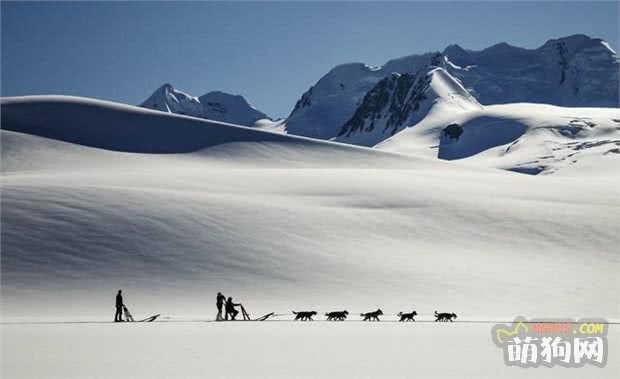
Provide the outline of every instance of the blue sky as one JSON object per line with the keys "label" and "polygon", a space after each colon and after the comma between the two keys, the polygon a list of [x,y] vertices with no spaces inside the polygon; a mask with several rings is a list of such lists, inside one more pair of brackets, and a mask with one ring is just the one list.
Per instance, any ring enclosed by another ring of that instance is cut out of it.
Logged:
{"label": "blue sky", "polygon": [[221,90],[243,95],[258,108],[274,117],[286,117],[302,93],[336,64],[356,61],[378,66],[391,58],[441,49],[456,42],[467,49],[479,49],[501,42],[531,48],[540,46],[548,39],[579,33],[606,39],[617,52],[619,45],[618,2],[363,2],[316,3],[284,2],[219,3],[211,2],[130,2],[11,3],[2,1],[1,6],[1,96],[37,94],[71,94],[136,104],[147,98],[154,89],[167,81],[179,89],[197,96],[212,90]]}

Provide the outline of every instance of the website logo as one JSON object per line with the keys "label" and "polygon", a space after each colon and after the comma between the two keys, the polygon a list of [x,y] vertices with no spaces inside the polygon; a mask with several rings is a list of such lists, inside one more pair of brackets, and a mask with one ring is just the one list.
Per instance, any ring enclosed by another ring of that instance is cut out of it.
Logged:
{"label": "website logo", "polygon": [[506,366],[535,367],[543,366],[550,367],[557,365],[565,367],[582,367],[587,364],[603,368],[606,364],[608,353],[608,344],[607,339],[608,323],[604,320],[579,320],[537,319],[527,320],[523,317],[517,317],[511,325],[497,324],[492,328],[492,339],[496,346],[502,349]]}

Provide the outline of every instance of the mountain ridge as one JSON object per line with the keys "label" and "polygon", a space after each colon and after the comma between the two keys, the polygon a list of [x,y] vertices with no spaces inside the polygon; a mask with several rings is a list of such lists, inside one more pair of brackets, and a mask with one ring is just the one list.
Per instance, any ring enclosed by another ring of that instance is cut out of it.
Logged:
{"label": "mountain ridge", "polygon": [[429,71],[431,66],[440,66],[461,82],[466,89],[482,104],[500,104],[521,102],[540,103],[562,106],[618,107],[618,73],[619,61],[617,55],[603,40],[582,35],[573,35],[547,41],[538,48],[530,49],[516,47],[503,42],[479,51],[465,49],[455,44],[449,45],[444,51],[413,55],[392,59],[382,66],[370,67],[360,63],[336,66],[301,96],[287,120],[286,130],[290,133],[325,139],[334,138],[362,103],[364,95],[391,73],[415,73],[421,70]]}

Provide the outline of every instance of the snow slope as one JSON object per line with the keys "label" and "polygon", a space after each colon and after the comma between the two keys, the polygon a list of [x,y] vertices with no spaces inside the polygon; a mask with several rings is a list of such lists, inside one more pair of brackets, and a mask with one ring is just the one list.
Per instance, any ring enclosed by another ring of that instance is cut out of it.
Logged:
{"label": "snow slope", "polygon": [[[557,172],[568,174],[585,169],[585,174],[616,175],[620,169],[620,109],[608,108],[570,108],[539,104],[510,104],[486,106],[478,108],[465,109],[446,102],[439,102],[421,122],[376,145],[378,149],[450,160],[462,160],[471,166],[494,167],[529,174],[548,174]],[[448,131],[451,126],[457,130],[457,135],[450,136]]]}
{"label": "snow slope", "polygon": [[139,106],[165,112],[192,116],[217,121],[227,122],[241,125],[250,126],[254,125],[257,121],[266,121],[270,120],[268,116],[258,110],[248,103],[246,99],[238,95],[233,95],[218,91],[211,92],[199,97],[194,97],[185,93],[175,89],[169,84],[165,84],[159,88],[143,103]]}
{"label": "snow slope", "polygon": [[3,98],[2,103],[1,291],[3,319],[111,319],[115,290],[123,287],[126,302],[137,315],[214,317],[213,296],[219,289],[241,301],[252,314],[307,309],[322,311],[345,308],[354,313],[379,307],[390,314],[413,307],[425,315],[435,310],[456,311],[461,319],[511,319],[515,316],[601,316],[618,319],[620,289],[617,282],[619,205],[617,175],[536,177],[448,162],[290,136],[89,99],[58,97]]}

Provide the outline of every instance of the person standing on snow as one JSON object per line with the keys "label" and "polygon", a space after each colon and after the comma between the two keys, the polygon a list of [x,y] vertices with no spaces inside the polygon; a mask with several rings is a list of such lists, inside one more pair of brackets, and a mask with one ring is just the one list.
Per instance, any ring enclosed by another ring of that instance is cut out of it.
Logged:
{"label": "person standing on snow", "polygon": [[119,289],[117,294],[116,297],[116,312],[114,322],[121,322],[123,321],[122,316],[123,308],[124,306],[122,294],[122,290]]}
{"label": "person standing on snow", "polygon": [[218,292],[217,295],[216,300],[216,304],[218,311],[217,315],[216,320],[219,321],[223,320],[222,312],[224,304],[226,300],[225,296],[220,292]]}

